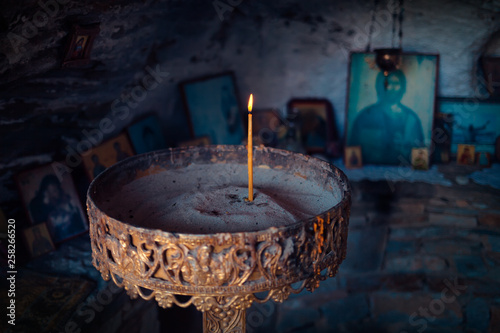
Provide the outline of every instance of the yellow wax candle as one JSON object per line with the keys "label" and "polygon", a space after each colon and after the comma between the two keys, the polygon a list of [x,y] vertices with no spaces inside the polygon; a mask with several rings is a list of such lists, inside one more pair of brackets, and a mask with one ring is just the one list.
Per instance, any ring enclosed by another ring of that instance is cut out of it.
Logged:
{"label": "yellow wax candle", "polygon": [[253,97],[252,93],[249,98],[248,107],[248,146],[247,144],[248,150],[248,201],[253,201],[253,145],[252,136],[253,138],[252,129],[252,117]]}

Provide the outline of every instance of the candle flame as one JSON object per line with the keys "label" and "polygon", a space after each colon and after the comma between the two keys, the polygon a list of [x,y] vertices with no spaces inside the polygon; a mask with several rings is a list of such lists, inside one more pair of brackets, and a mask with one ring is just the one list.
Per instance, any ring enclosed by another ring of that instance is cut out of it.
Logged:
{"label": "candle flame", "polygon": [[251,94],[249,98],[248,107],[248,112],[252,112],[253,102],[253,94]]}

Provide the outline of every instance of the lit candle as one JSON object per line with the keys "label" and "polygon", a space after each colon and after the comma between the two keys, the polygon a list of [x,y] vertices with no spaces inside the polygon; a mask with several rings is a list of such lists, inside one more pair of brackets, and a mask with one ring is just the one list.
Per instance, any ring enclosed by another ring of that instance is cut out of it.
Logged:
{"label": "lit candle", "polygon": [[253,201],[253,146],[252,135],[253,137],[252,130],[252,115],[253,97],[252,93],[249,98],[248,107],[248,146],[247,144],[248,150],[248,201]]}

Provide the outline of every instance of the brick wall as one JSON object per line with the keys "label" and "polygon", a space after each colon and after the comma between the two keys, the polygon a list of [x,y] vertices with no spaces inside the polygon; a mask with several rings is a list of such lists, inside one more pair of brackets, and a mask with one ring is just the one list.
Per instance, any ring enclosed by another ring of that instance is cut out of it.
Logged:
{"label": "brick wall", "polygon": [[[397,182],[394,187],[385,182],[362,181],[353,183],[353,201],[349,228],[347,258],[340,267],[337,277],[324,281],[314,293],[304,292],[292,296],[285,303],[271,305],[272,314],[266,315],[257,308],[248,310],[256,319],[247,325],[255,332],[265,332],[271,329],[282,332],[494,332],[500,330],[500,220],[500,192],[490,187],[473,184],[459,185],[455,182],[451,187],[421,183]],[[463,170],[459,165],[441,166],[446,177],[453,181],[455,175]]]}

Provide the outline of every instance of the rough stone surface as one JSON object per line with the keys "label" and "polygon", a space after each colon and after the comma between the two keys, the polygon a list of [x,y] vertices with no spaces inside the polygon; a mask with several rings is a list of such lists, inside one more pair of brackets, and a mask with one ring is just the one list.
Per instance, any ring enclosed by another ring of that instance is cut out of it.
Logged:
{"label": "rough stone surface", "polygon": [[418,251],[419,245],[414,241],[405,241],[393,240],[389,240],[387,241],[386,250],[386,258],[389,257],[400,257],[403,255],[407,255],[415,253]]}
{"label": "rough stone surface", "polygon": [[384,245],[385,247],[386,228],[368,228],[362,231],[354,230],[350,232],[348,237],[347,254],[343,267],[346,271],[361,272],[371,271],[379,269],[379,268],[382,263]]}
{"label": "rough stone surface", "polygon": [[402,272],[406,273],[427,271],[432,272],[432,271],[439,272],[444,270],[448,267],[446,260],[437,256],[429,256],[411,255],[411,256],[391,258],[386,260],[384,266],[385,270],[389,272]]}
{"label": "rough stone surface", "polygon": [[278,331],[282,332],[286,332],[298,328],[303,329],[309,327],[313,327],[315,322],[320,319],[320,313],[318,309],[309,307],[291,309],[284,307],[283,311],[278,319],[276,327]]}
{"label": "rough stone surface", "polygon": [[[136,1],[119,0],[108,2],[68,1],[24,44],[20,53],[12,49],[8,33],[23,34],[23,27],[41,8],[37,0],[18,1],[4,0],[0,16],[0,204],[7,216],[19,222],[16,263],[23,266],[30,259],[20,235],[28,223],[14,180],[18,172],[56,160],[63,161],[89,139],[84,132],[98,129],[101,120],[109,118],[115,127],[102,140],[115,136],[136,120],[151,112],[157,113],[169,147],[191,136],[178,85],[184,80],[231,70],[235,73],[240,102],[253,93],[260,108],[275,107],[282,112],[291,97],[317,97],[329,99],[333,103],[338,133],[344,134],[349,51],[365,51],[373,2],[357,0],[347,2],[323,1],[240,1],[219,17],[211,1],[144,0]],[[323,282],[313,294],[306,291],[290,297],[287,302],[265,308],[253,307],[248,310],[248,332],[417,332],[449,332],[500,331],[500,194],[498,190],[472,183],[458,185],[455,179],[481,169],[477,166],[461,166],[451,163],[437,166],[453,186],[442,186],[423,183],[353,181],[353,200],[347,257],[336,277]],[[496,1],[457,0],[445,1],[405,1],[403,51],[440,54],[438,96],[460,96],[483,100],[477,60],[492,34],[500,28],[499,7]],[[58,250],[28,262],[27,268],[50,274],[74,274],[99,282],[94,295],[107,285],[92,266],[88,235],[58,245]],[[93,48],[89,65],[81,68],[60,68],[71,24],[76,22],[87,23],[100,22],[101,30]],[[115,303],[108,322],[91,322],[93,333],[105,327],[140,332],[139,323],[121,319],[128,296],[122,295]],[[139,101],[130,96],[151,69],[158,69],[164,74],[159,85]],[[372,48],[389,47],[392,25],[378,17],[378,24],[373,35]],[[185,332],[187,327],[201,330],[201,315],[193,311],[188,317],[172,316],[168,319],[190,324],[186,326],[165,325],[169,331]],[[439,305],[443,291],[452,299],[430,319],[418,311]],[[83,199],[88,185],[78,166],[71,171]],[[127,106],[128,113],[119,115],[111,106],[117,102]],[[381,1],[377,15],[383,14],[389,2]],[[454,280],[462,289],[450,290]],[[144,315],[145,321],[155,322],[149,313]]]}
{"label": "rough stone surface", "polygon": [[[366,182],[352,183],[355,193],[362,193],[354,198],[358,223],[350,230],[347,260],[341,266],[337,277],[338,285],[317,294],[299,294],[293,298],[298,307],[320,307],[320,318],[315,321],[315,326],[302,326],[282,332],[366,332],[416,332],[420,329],[426,332],[495,332],[498,325],[494,305],[500,292],[500,256],[499,247],[500,231],[491,225],[480,227],[475,223],[463,223],[484,214],[495,214],[494,205],[486,204],[499,200],[500,194],[478,185],[472,185],[468,188],[454,187],[450,190],[441,186],[433,186],[430,192],[439,195],[425,199],[424,210],[428,211],[429,206],[457,207],[457,200],[461,200],[459,209],[467,209],[466,213],[451,209],[435,210],[419,225],[413,224],[411,220],[394,225],[390,219],[381,220],[376,228],[363,216],[387,216],[387,207],[400,207],[403,213],[405,207],[417,215],[420,209],[413,209],[420,204],[414,198],[420,194],[409,191],[414,184],[400,184],[395,193],[385,186],[371,186]],[[447,219],[449,225],[437,225],[430,222],[432,214]],[[351,320],[348,304],[355,304],[359,308],[358,319]],[[362,298],[369,299],[369,315],[365,315]],[[333,302],[325,301],[325,295],[336,298]],[[343,304],[347,309],[341,310],[339,304]],[[339,310],[343,320],[336,314]],[[378,265],[380,257],[383,263]]]}
{"label": "rough stone surface", "polygon": [[488,236],[488,239],[489,249],[494,252],[499,253],[500,253],[500,236],[496,236],[490,235],[492,236]]}
{"label": "rough stone surface", "polygon": [[[402,182],[394,194],[389,187],[375,186],[371,187],[365,182],[352,182],[353,192],[363,194],[354,198],[355,213],[362,221],[349,229],[347,258],[340,268],[337,276],[320,283],[320,287],[312,293],[305,291],[292,295],[283,304],[269,303],[264,307],[254,306],[246,312],[252,319],[247,325],[249,332],[261,333],[273,331],[310,333],[323,332],[416,332],[420,329],[430,332],[496,332],[499,325],[498,314],[500,287],[500,230],[492,226],[479,226],[470,224],[434,225],[427,220],[416,226],[411,220],[395,225],[388,220],[380,226],[372,226],[363,216],[374,216],[386,213],[385,207],[400,207],[402,215],[406,206],[413,212],[412,203],[420,204],[411,190],[414,184]],[[44,261],[31,261],[30,268],[61,273],[70,270],[100,282],[97,271],[90,266],[90,249],[87,236],[66,243],[56,252],[46,255]],[[494,202],[500,198],[500,192],[493,193],[480,184],[467,189],[455,185],[451,191],[440,186],[432,186],[432,193],[438,193],[439,197],[424,199],[434,206],[443,205],[456,205],[455,197],[467,197],[467,192],[475,193],[473,203]],[[474,209],[477,213],[466,216],[443,212],[439,214],[450,219],[476,218],[482,214],[496,214],[496,207],[470,204],[466,209]],[[477,193],[484,193],[483,201]],[[430,190],[423,185],[422,190]]]}
{"label": "rough stone surface", "polygon": [[467,305],[466,310],[466,315],[465,320],[467,329],[474,330],[480,332],[485,332],[489,326],[490,316],[490,307],[488,303],[484,299],[478,298],[473,300]]}
{"label": "rough stone surface", "polygon": [[438,214],[431,213],[429,216],[429,222],[434,225],[452,226],[465,227],[474,227],[477,225],[477,221],[475,217],[456,216],[454,215]]}
{"label": "rough stone surface", "polygon": [[466,240],[468,239],[445,239],[443,240],[438,240],[426,242],[423,244],[422,248],[424,252],[429,253],[440,255],[445,255],[447,256],[455,254],[456,255],[462,255],[479,254],[483,248],[483,246],[481,242]]}
{"label": "rough stone surface", "polygon": [[382,318],[387,321],[396,321],[394,317],[401,317],[397,320],[403,321],[408,320],[410,316],[419,317],[425,317],[426,313],[433,317],[441,319],[449,317],[456,321],[452,324],[458,324],[462,318],[462,313],[459,304],[450,302],[441,308],[440,304],[445,302],[440,302],[440,295],[436,295],[419,293],[412,294],[408,293],[393,293],[379,292],[372,295],[373,309],[373,315]]}
{"label": "rough stone surface", "polygon": [[496,305],[491,307],[491,313],[490,324],[488,330],[489,333],[497,332],[500,331],[500,306],[498,305]]}
{"label": "rough stone surface", "polygon": [[346,298],[333,301],[323,305],[320,309],[327,319],[327,323],[329,328],[333,329],[341,324],[347,325],[351,322],[356,322],[360,321],[369,315],[369,304],[365,295],[361,294],[356,294]]}
{"label": "rough stone surface", "polygon": [[456,268],[458,274],[463,275],[470,277],[478,277],[482,276],[487,273],[487,269],[483,261],[480,257],[476,256],[455,256],[454,260]]}
{"label": "rough stone surface", "polygon": [[[64,160],[70,152],[66,147],[76,148],[86,137],[83,131],[96,129],[103,118],[110,118],[115,128],[105,138],[113,137],[147,112],[157,112],[170,146],[190,136],[177,83],[184,80],[231,70],[235,72],[241,102],[252,92],[257,97],[259,107],[273,107],[283,110],[290,97],[325,97],[333,103],[339,133],[343,135],[349,56],[349,52],[366,50],[373,3],[360,0],[334,3],[320,0],[305,2],[283,0],[269,2],[235,1],[226,6],[226,11],[218,13],[212,1],[147,0],[138,2],[119,0],[106,5],[99,2],[63,1],[45,22],[35,21],[37,12],[48,12],[37,0],[22,1],[7,0],[2,3],[0,46],[0,129],[2,133],[0,170],[13,162],[19,168],[26,168],[33,164],[16,163],[16,159],[46,154],[52,159]],[[440,1],[405,1],[403,29],[403,47],[404,51],[440,54],[438,90],[440,96],[458,96],[481,97],[477,59],[494,31],[499,30],[498,12],[478,1]],[[60,68],[72,23],[88,24],[100,22],[100,32],[95,41],[90,64],[82,68]],[[377,10],[371,49],[391,46],[392,25],[391,20],[392,2],[383,2]],[[158,67],[168,74],[156,88],[137,100],[131,96],[133,89],[141,85],[150,68]],[[119,118],[112,107],[113,101],[131,100],[127,115]],[[41,26],[27,35],[26,24],[34,22]],[[13,33],[21,39],[20,44],[12,43]]]}
{"label": "rough stone surface", "polygon": [[496,227],[500,227],[500,214],[480,214],[478,218],[478,221],[479,225],[483,226]]}

